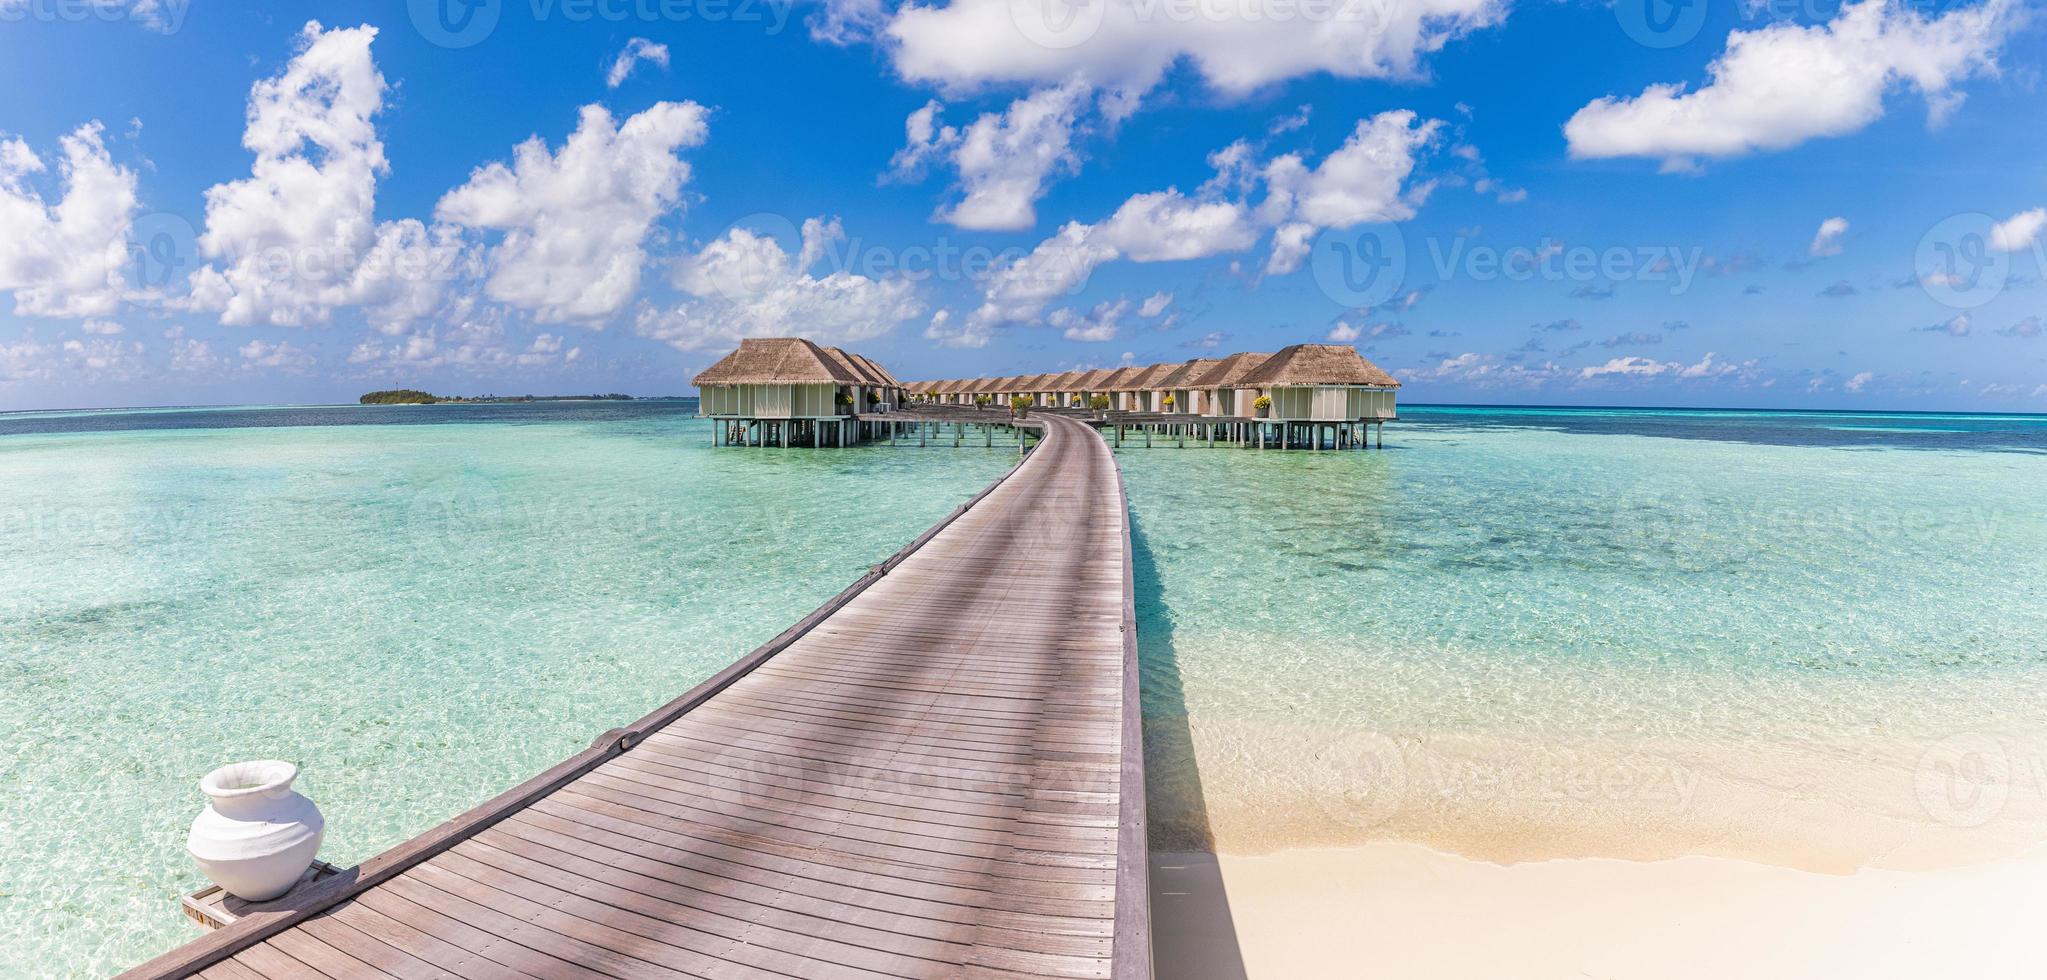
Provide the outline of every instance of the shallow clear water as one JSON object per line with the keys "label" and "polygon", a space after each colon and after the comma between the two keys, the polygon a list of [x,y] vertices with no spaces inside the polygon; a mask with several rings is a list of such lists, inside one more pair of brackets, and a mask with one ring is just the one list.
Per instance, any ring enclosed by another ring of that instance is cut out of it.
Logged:
{"label": "shallow clear water", "polygon": [[7,696],[0,725],[0,976],[100,976],[196,935],[175,901],[203,882],[182,850],[203,773],[226,760],[275,757],[295,761],[329,822],[322,857],[349,865],[428,828],[588,745],[600,732],[638,717],[775,635],[1011,466],[1015,450],[714,451],[690,404],[312,409],[87,415],[0,440],[0,670]]}
{"label": "shallow clear water", "polygon": [[[1993,739],[2021,769],[2036,762],[2047,713],[2047,418],[1405,408],[1385,451],[1311,454],[1195,449],[1120,453],[1138,532],[1140,641],[1145,660],[1155,845],[1247,851],[1400,837],[1499,860],[1578,855],[1659,856],[1703,850],[1774,859],[1832,833],[1814,863],[1834,866],[1927,840],[1923,779],[1944,772],[1922,747],[1956,735]],[[2025,771],[1998,830],[2032,834],[2013,822],[2041,792]]]}
{"label": "shallow clear water", "polygon": [[[2047,839],[2041,788],[2047,748],[2047,420],[2023,417],[1405,407],[1382,453],[1132,449],[1119,454],[1133,504],[1154,844],[1246,850],[1395,838],[1502,860],[1582,854],[1730,853],[1773,860],[1821,850],[1830,869],[1926,848],[1925,826]],[[201,881],[181,850],[201,774],[224,760],[275,755],[298,762],[330,821],[324,857],[351,864],[481,800],[672,696],[786,626],[1001,472],[1015,451],[714,451],[685,404],[604,404],[39,413],[0,415],[0,745],[0,976],[100,975],[194,935],[174,901]],[[1922,795],[1949,760],[1926,745],[2003,751],[2008,779],[1987,819],[1975,798]]]}

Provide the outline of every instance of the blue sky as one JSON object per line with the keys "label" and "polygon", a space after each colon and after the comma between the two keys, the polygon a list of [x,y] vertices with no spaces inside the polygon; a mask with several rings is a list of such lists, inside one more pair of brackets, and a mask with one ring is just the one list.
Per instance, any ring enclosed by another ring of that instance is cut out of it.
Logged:
{"label": "blue sky", "polygon": [[0,0],[0,301],[0,408],[350,400],[365,389],[403,385],[447,393],[688,392],[687,379],[745,336],[803,334],[870,353],[907,379],[1174,360],[1309,341],[1350,343],[1403,379],[1407,401],[2047,411],[2046,177],[2038,11],[2015,0],[1927,3],[1403,0],[958,0],[907,9],[875,0],[429,0],[395,5],[265,5],[153,0]]}

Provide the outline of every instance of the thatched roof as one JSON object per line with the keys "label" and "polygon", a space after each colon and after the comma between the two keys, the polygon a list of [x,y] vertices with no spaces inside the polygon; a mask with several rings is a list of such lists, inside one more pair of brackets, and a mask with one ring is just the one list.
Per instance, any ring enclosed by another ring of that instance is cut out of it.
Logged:
{"label": "thatched roof", "polygon": [[[1239,353],[1220,359],[1197,358],[1184,362],[1047,374],[916,382],[906,386],[909,392],[931,394],[999,394],[1049,392],[1060,393],[1318,385],[1358,385],[1399,388],[1399,382],[1346,345],[1302,344],[1287,347],[1276,354]],[[857,383],[901,385],[874,361],[835,348],[819,349],[802,340],[748,341],[727,362],[761,344],[793,345],[790,351],[811,350],[821,362],[848,376],[844,380]],[[723,360],[697,379],[702,385],[706,376],[726,366]],[[744,383],[716,380],[709,383]]]}
{"label": "thatched roof", "polygon": [[1112,370],[1097,383],[1096,390],[1107,391],[1117,391],[1130,390],[1130,383],[1145,369],[1133,366]]}
{"label": "thatched roof", "polygon": [[870,375],[878,379],[877,383],[887,387],[896,388],[905,387],[885,367],[878,362],[859,354],[847,352],[849,357],[865,368]]}
{"label": "thatched roof", "polygon": [[1237,353],[1224,358],[1197,378],[1190,379],[1188,386],[1207,389],[1237,386],[1245,375],[1259,367],[1273,355],[1262,353]]}
{"label": "thatched roof", "polygon": [[1065,392],[1075,390],[1072,385],[1083,376],[1083,372],[1074,370],[1044,376],[1038,384],[1039,390],[1054,392]]}
{"label": "thatched roof", "polygon": [[1176,364],[1166,363],[1137,368],[1128,369],[1131,373],[1124,377],[1117,385],[1117,390],[1130,390],[1135,391],[1150,390],[1159,386],[1160,381],[1180,366]]}
{"label": "thatched roof", "polygon": [[1184,362],[1158,380],[1157,387],[1161,389],[1176,389],[1193,387],[1192,381],[1218,364],[1219,360],[1198,358]]}
{"label": "thatched roof", "polygon": [[1249,387],[1320,385],[1363,385],[1379,387],[1399,387],[1398,381],[1347,345],[1315,344],[1299,344],[1284,348],[1241,377],[1237,383]]}
{"label": "thatched roof", "polygon": [[872,387],[889,387],[889,382],[875,369],[871,363],[838,347],[825,347],[824,351],[856,377],[860,383]]}
{"label": "thatched roof", "polygon": [[692,381],[697,387],[724,385],[751,384],[862,383],[861,376],[847,364],[810,341],[799,338],[744,338],[736,350],[697,375]]}
{"label": "thatched roof", "polygon": [[1090,392],[1106,390],[1105,385],[1117,372],[1112,369],[1096,369],[1085,373],[1072,380],[1065,390],[1071,391]]}

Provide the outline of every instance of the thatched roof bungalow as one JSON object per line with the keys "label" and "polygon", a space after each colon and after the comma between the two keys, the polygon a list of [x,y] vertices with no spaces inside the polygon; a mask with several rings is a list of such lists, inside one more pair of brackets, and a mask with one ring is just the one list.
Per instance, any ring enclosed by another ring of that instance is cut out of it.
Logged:
{"label": "thatched roof bungalow", "polygon": [[709,416],[781,419],[823,419],[851,413],[854,394],[870,383],[844,359],[802,338],[753,338],[742,340],[737,349],[694,377],[693,382],[700,390],[700,413]]}
{"label": "thatched roof bungalow", "polygon": [[1239,392],[1256,392],[1272,399],[1268,417],[1275,421],[1303,421],[1332,422],[1395,419],[1395,393],[1401,383],[1347,345],[1299,344],[1282,349],[1233,381]]}
{"label": "thatched roof bungalow", "polygon": [[[1206,393],[1193,386],[1192,382],[1221,362],[1217,359],[1195,358],[1180,364],[1157,381],[1157,389],[1160,393],[1158,411],[1180,414],[1206,414]],[[1173,404],[1168,408],[1163,403],[1166,396],[1173,397]]]}
{"label": "thatched roof bungalow", "polygon": [[900,403],[903,392],[901,385],[875,362],[837,347],[825,347],[825,352],[860,379],[861,383],[851,393],[855,400],[854,407],[861,411],[893,411]]}
{"label": "thatched roof bungalow", "polygon": [[1082,371],[1070,370],[1064,372],[1044,375],[1034,382],[1034,389],[1037,393],[1039,402],[1048,406],[1064,406],[1072,404],[1073,394],[1069,386],[1083,375]]}
{"label": "thatched roof bungalow", "polygon": [[1237,396],[1240,379],[1272,356],[1266,353],[1242,352],[1223,358],[1205,372],[1187,382],[1190,389],[1201,392],[1208,409],[1204,414],[1214,417],[1251,418],[1254,413],[1251,402],[1256,399],[1254,395],[1241,399],[1241,405]]}
{"label": "thatched roof bungalow", "polygon": [[1069,372],[1059,385],[1060,392],[1071,405],[1085,407],[1092,395],[1103,392],[1100,386],[1114,371],[1107,369],[1097,369],[1081,372]]}
{"label": "thatched roof bungalow", "polygon": [[1174,371],[1179,365],[1171,363],[1162,363],[1139,368],[1132,368],[1115,386],[1120,408],[1126,411],[1141,412],[1159,412],[1160,393],[1158,389],[1159,382]]}
{"label": "thatched roof bungalow", "polygon": [[1110,396],[1112,407],[1126,412],[1195,415],[1212,418],[1251,419],[1259,415],[1254,403],[1262,396],[1273,399],[1265,418],[1275,422],[1379,421],[1393,418],[1398,381],[1346,345],[1297,344],[1273,354],[1246,351],[1221,358],[1194,358],[1187,361],[1047,374],[920,383],[907,386],[945,404],[973,404],[977,395],[988,395],[999,404],[1021,394],[1042,405],[1087,407],[1094,396]]}

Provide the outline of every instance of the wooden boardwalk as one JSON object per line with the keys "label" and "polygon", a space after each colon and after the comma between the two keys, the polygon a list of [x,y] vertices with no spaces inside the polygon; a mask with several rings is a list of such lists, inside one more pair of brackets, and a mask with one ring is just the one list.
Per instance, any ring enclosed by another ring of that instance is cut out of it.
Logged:
{"label": "wooden boardwalk", "polygon": [[1046,439],[1008,476],[796,626],[693,691],[519,787],[342,875],[304,887],[125,975],[240,980],[490,977],[668,980],[672,978],[1150,978],[1143,783],[1126,504],[1113,458],[1094,431],[1070,419],[1042,416]]}

